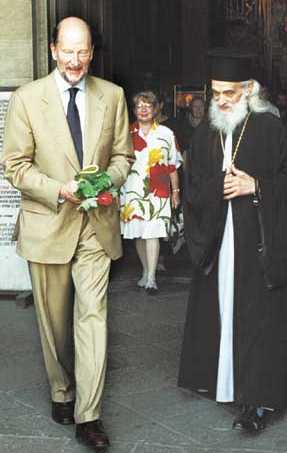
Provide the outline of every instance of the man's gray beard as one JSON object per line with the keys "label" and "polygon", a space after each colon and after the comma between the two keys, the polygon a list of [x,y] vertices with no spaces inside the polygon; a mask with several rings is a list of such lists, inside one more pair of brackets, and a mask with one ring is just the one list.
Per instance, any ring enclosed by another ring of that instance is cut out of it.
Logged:
{"label": "man's gray beard", "polygon": [[232,133],[237,126],[243,121],[248,112],[248,104],[247,100],[246,95],[243,94],[240,99],[237,103],[233,105],[233,111],[224,113],[220,110],[216,102],[212,99],[210,104],[209,111],[209,118],[211,126],[215,129],[221,131],[226,134]]}

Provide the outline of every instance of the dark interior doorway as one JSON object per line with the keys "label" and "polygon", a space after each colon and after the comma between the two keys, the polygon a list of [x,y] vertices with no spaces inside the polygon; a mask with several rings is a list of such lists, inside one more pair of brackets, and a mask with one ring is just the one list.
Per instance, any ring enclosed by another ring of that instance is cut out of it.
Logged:
{"label": "dark interior doorway", "polygon": [[[50,36],[55,25],[63,18],[69,16],[75,16],[83,18],[85,20],[91,25],[94,36],[95,48],[95,52],[93,61],[91,65],[91,73],[108,79],[112,79],[112,46],[111,42],[112,38],[112,0],[50,0],[49,22],[50,24]],[[52,68],[52,63],[50,60],[50,65]]]}
{"label": "dark interior doorway", "polygon": [[169,93],[172,98],[173,86],[177,84],[203,86],[206,78],[206,56],[208,44],[208,0],[59,0],[50,0],[50,29],[62,18],[71,15],[79,16],[88,21],[95,31],[96,35],[96,43],[95,56],[91,69],[93,74],[113,81],[124,87],[128,98],[138,90],[151,89],[161,93]]}

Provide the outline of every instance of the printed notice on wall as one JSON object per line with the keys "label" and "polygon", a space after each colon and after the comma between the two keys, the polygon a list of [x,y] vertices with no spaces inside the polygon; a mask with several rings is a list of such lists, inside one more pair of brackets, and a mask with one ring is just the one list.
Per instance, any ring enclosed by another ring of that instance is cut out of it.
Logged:
{"label": "printed notice on wall", "polygon": [[[12,239],[20,203],[20,193],[11,186],[4,178],[3,169],[0,164],[0,291],[19,291],[30,290],[31,286],[27,262],[16,254],[16,243]],[[4,122],[10,96],[11,92],[0,92],[0,157],[3,149],[3,144]]]}

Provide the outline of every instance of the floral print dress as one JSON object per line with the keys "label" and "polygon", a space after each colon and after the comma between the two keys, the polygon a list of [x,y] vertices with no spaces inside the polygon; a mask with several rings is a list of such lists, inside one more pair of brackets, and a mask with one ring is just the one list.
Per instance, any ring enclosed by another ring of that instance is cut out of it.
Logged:
{"label": "floral print dress", "polygon": [[172,130],[164,126],[154,122],[147,136],[145,138],[139,127],[138,123],[134,123],[130,128],[135,154],[135,161],[131,168],[128,178],[121,190],[121,231],[125,239],[141,238],[143,239],[167,237],[168,235],[171,213],[171,206],[170,197],[171,193],[170,182],[170,174],[173,172],[181,165],[182,159],[181,155],[176,146],[176,142]]}

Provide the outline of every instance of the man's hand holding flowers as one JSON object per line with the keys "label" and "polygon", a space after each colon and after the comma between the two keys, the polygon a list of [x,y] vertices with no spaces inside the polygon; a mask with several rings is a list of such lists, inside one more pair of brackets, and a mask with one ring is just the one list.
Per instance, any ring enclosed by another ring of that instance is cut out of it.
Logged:
{"label": "man's hand holding flowers", "polygon": [[77,190],[78,186],[77,182],[73,180],[69,182],[62,186],[59,192],[59,200],[64,201],[68,201],[74,204],[80,204],[81,202],[78,197],[75,196],[75,191]]}
{"label": "man's hand holding flowers", "polygon": [[118,190],[113,185],[107,172],[99,170],[99,166],[90,166],[83,169],[75,176],[75,180],[63,186],[60,192],[60,196],[73,203],[79,204],[79,209],[83,209],[87,211],[91,208],[95,208],[99,206],[108,206],[112,204],[113,200],[118,194]]}

